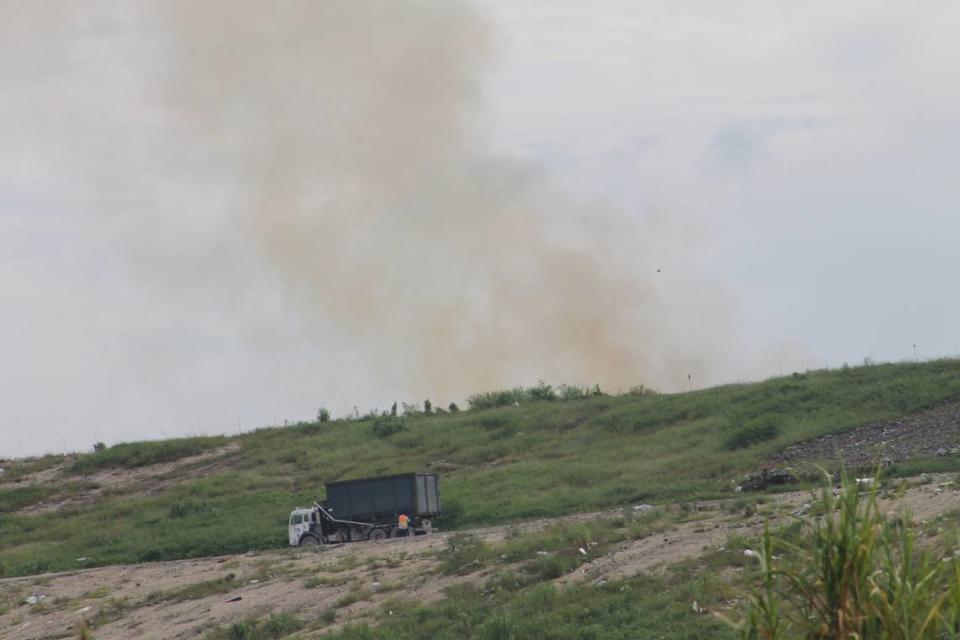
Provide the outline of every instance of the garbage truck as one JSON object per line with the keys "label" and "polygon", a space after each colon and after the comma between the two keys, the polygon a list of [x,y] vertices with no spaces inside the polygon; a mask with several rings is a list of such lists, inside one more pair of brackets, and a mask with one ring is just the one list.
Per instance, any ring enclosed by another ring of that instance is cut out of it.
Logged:
{"label": "garbage truck", "polygon": [[[290,546],[314,546],[364,540],[379,541],[402,536],[428,534],[433,531],[433,521],[441,512],[438,475],[427,473],[409,473],[325,483],[326,497],[325,501],[315,500],[312,507],[298,507],[291,512],[288,527]],[[402,520],[407,523],[406,529],[401,526]]]}

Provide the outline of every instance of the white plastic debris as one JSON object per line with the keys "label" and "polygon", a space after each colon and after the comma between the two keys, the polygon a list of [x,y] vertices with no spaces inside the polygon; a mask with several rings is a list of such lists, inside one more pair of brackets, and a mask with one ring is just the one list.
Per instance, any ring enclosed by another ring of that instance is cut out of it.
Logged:
{"label": "white plastic debris", "polygon": [[643,503],[645,504],[641,504],[633,506],[633,511],[641,513],[647,512],[652,510],[655,508],[651,505],[647,504]]}
{"label": "white plastic debris", "polygon": [[585,556],[588,555],[586,550],[582,547],[581,547],[578,549],[581,554]]}
{"label": "white plastic debris", "polygon": [[46,599],[48,597],[44,594],[38,594],[30,596],[25,600],[25,604],[34,605]]}
{"label": "white plastic debris", "polygon": [[743,551],[743,555],[747,557],[759,557],[759,554],[755,551],[751,549],[746,549]]}
{"label": "white plastic debris", "polygon": [[92,608],[92,606],[86,606],[76,611],[79,613],[85,613],[91,610]]}
{"label": "white plastic debris", "polygon": [[706,608],[702,607],[695,599],[692,604],[692,608],[695,613],[702,614],[707,613]]}

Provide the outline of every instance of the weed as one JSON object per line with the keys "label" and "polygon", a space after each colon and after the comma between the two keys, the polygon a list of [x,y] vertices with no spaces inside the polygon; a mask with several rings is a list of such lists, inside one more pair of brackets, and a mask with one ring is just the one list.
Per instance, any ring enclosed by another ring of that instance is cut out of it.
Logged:
{"label": "weed", "polygon": [[260,620],[250,620],[234,623],[216,630],[206,635],[204,640],[277,640],[287,637],[303,628],[304,624],[300,619],[289,613],[279,613]]}
{"label": "weed", "polygon": [[447,575],[463,575],[474,572],[482,568],[487,561],[490,554],[489,546],[476,536],[465,534],[456,534],[449,539],[446,547],[439,555],[441,572]]}
{"label": "weed", "polygon": [[234,574],[230,573],[221,578],[187,585],[172,590],[153,592],[146,597],[142,604],[146,606],[152,605],[162,602],[181,602],[199,599],[213,595],[226,593],[241,585]]}
{"label": "weed", "polygon": [[744,619],[738,624],[743,638],[775,640],[800,637],[818,640],[838,638],[869,638],[877,640],[932,640],[955,637],[960,630],[956,610],[960,561],[941,562],[925,550],[916,549],[916,531],[906,522],[893,523],[877,508],[877,481],[868,495],[862,496],[857,481],[845,480],[841,494],[835,498],[830,483],[825,483],[819,498],[822,516],[809,520],[800,542],[788,542],[765,529],[759,560],[759,583],[751,596]]}
{"label": "weed", "polygon": [[341,586],[350,582],[350,577],[340,575],[338,576],[316,576],[308,578],[304,581],[304,587],[310,589],[326,587],[334,587]]}

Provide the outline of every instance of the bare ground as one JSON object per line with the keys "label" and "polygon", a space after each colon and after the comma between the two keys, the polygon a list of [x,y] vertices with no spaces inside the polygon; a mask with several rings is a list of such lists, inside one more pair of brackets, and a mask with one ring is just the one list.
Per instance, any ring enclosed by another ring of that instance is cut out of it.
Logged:
{"label": "bare ground", "polygon": [[[75,637],[81,622],[96,624],[95,636],[100,640],[196,638],[211,629],[240,620],[288,611],[319,627],[303,635],[315,638],[349,621],[360,620],[391,598],[428,602],[442,598],[444,588],[463,582],[483,583],[490,575],[490,569],[463,576],[441,575],[437,553],[446,546],[452,534],[440,534],[378,543],[355,543],[314,552],[297,550],[147,564],[108,567],[42,576],[0,580],[0,613],[0,640],[22,640]],[[559,585],[632,576],[641,571],[655,571],[723,545],[731,533],[754,536],[762,529],[764,516],[729,513],[715,503],[702,503],[690,519],[656,535],[624,543],[555,581]],[[928,520],[939,514],[960,509],[960,493],[946,476],[936,476],[930,484],[913,483],[900,500],[882,502],[885,509],[909,511],[916,520]],[[528,533],[565,522],[623,516],[623,510],[596,514],[583,514],[558,520],[540,520],[519,525],[477,529],[469,532],[489,542],[501,541],[516,529]],[[227,589],[182,600],[172,596],[178,589],[222,579],[232,573],[234,577]],[[786,519],[790,510],[810,498],[804,491],[778,495],[768,507],[775,519]],[[35,605],[25,604],[26,598],[42,594],[47,597]],[[305,583],[310,577],[326,583],[309,589]],[[335,620],[324,614],[335,610]]]}

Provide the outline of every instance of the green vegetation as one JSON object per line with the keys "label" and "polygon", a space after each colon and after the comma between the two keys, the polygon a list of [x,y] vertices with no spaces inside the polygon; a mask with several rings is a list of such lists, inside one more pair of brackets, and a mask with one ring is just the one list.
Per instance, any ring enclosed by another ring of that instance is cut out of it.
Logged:
{"label": "green vegetation", "polygon": [[288,613],[271,614],[268,618],[260,620],[252,620],[236,623],[216,630],[206,635],[204,640],[277,640],[287,637],[303,628],[305,624],[298,618]]}
{"label": "green vegetation", "polygon": [[341,586],[349,582],[350,578],[346,576],[321,576],[308,577],[304,582],[304,587],[309,589]]}
{"label": "green vegetation", "polygon": [[680,575],[659,576],[642,574],[630,579],[597,586],[581,585],[560,589],[546,584],[518,592],[487,593],[482,588],[467,586],[449,589],[444,600],[437,604],[422,606],[407,602],[394,602],[387,605],[392,615],[380,615],[375,626],[368,624],[348,625],[341,631],[325,636],[335,640],[372,640],[386,638],[397,640],[417,640],[423,638],[438,640],[459,640],[466,637],[481,640],[631,640],[638,638],[702,639],[725,640],[735,638],[735,634],[714,617],[707,615],[691,615],[691,601],[710,601],[716,580],[708,577],[691,581]]}
{"label": "green vegetation", "polygon": [[580,400],[590,397],[603,395],[598,384],[593,387],[581,387],[573,385],[562,385],[554,387],[542,381],[533,387],[518,387],[510,389],[472,394],[468,399],[468,405],[470,409],[475,410],[489,409],[541,402]]}
{"label": "green vegetation", "polygon": [[83,566],[215,555],[286,546],[286,519],[291,508],[322,496],[325,481],[427,469],[440,470],[445,514],[438,527],[448,529],[603,509],[638,502],[677,502],[733,496],[734,480],[759,467],[769,456],[790,444],[874,421],[896,418],[960,398],[960,361],[947,360],[917,364],[894,364],[798,374],[754,384],[730,385],[684,394],[656,395],[644,390],[617,396],[574,394],[565,402],[561,390],[526,392],[523,401],[489,409],[471,401],[473,410],[379,418],[380,424],[402,421],[403,428],[377,436],[374,417],[265,429],[235,437],[188,438],[161,442],[129,443],[79,457],[68,471],[72,475],[172,461],[231,443],[236,449],[217,458],[217,471],[198,478],[186,470],[168,472],[162,489],[146,495],[135,485],[105,491],[95,501],[50,514],[25,515],[12,508],[0,509],[0,560],[9,576],[80,567],[76,558],[88,557]]}
{"label": "green vegetation", "polygon": [[[601,554],[606,543],[650,534],[676,523],[672,516],[655,514],[574,525],[569,532],[560,527],[512,536],[498,545],[488,545],[471,536],[455,536],[440,557],[443,572],[461,574],[463,566],[491,568],[502,562],[504,570],[491,572],[488,581],[448,588],[442,601],[425,605],[409,601],[389,600],[369,620],[350,624],[330,636],[333,640],[414,639],[419,637],[530,640],[545,638],[555,640],[659,638],[671,640],[709,638],[723,640],[833,640],[839,638],[867,638],[873,640],[947,640],[960,638],[960,558],[950,557],[957,544],[957,512],[943,515],[917,531],[908,519],[889,519],[877,509],[877,481],[866,495],[856,483],[848,481],[838,498],[834,498],[832,483],[825,484],[813,514],[754,540],[732,535],[722,547],[667,567],[665,571],[609,581],[602,579],[558,588],[549,581],[576,568],[576,563],[564,566],[561,573],[528,571],[537,558],[545,558],[584,543]],[[920,548],[916,543],[919,535],[939,537]]]}
{"label": "green vegetation", "polygon": [[226,444],[228,438],[221,436],[201,436],[203,437],[180,438],[156,441],[129,443],[122,443],[109,447],[96,446],[94,453],[80,457],[68,470],[74,474],[87,474],[110,468],[131,468],[176,460],[201,453]]}
{"label": "green vegetation", "polygon": [[786,640],[790,639],[829,640],[836,638],[869,638],[873,640],[946,640],[960,638],[960,559],[951,554],[945,561],[928,549],[917,549],[917,533],[907,519],[888,519],[877,507],[876,481],[869,495],[862,499],[858,483],[848,481],[837,499],[828,481],[821,492],[818,509],[823,515],[806,522],[798,536],[800,543],[765,532],[763,550],[757,554],[760,564],[759,584],[751,597],[745,619],[739,625],[743,640]]}
{"label": "green vegetation", "polygon": [[557,578],[606,553],[615,543],[643,538],[668,528],[681,520],[677,517],[660,510],[640,515],[629,515],[575,523],[559,523],[536,532],[523,534],[518,532],[501,543],[491,545],[470,534],[457,534],[449,539],[446,547],[439,555],[440,571],[447,575],[465,575],[486,568],[509,565],[509,570],[496,578],[506,580],[515,588]]}
{"label": "green vegetation", "polygon": [[182,587],[166,591],[158,591],[150,594],[144,599],[143,605],[152,605],[164,602],[181,602],[199,599],[212,595],[226,593],[236,588],[241,584],[232,572],[221,578],[187,585]]}
{"label": "green vegetation", "polygon": [[32,485],[9,488],[0,487],[0,514],[13,512],[28,506],[33,505],[44,500],[54,493],[55,489],[49,486],[43,486]]}

